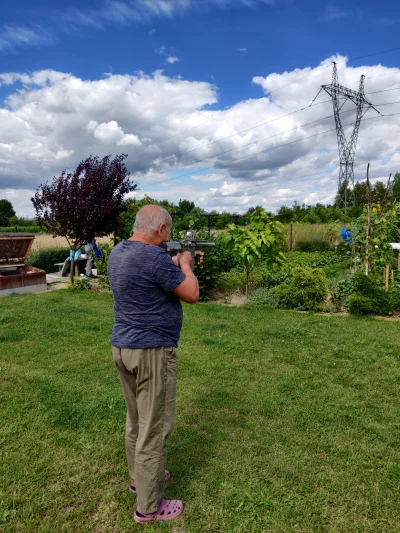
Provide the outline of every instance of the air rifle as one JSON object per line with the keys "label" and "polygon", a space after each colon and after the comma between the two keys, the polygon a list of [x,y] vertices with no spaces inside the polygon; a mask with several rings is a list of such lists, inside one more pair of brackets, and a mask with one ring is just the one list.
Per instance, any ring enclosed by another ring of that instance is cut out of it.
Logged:
{"label": "air rifle", "polygon": [[161,245],[163,247],[172,255],[186,251],[190,251],[193,257],[196,259],[195,255],[195,251],[201,251],[207,248],[215,246],[215,242],[210,242],[197,239],[197,234],[193,231],[187,231],[183,240],[181,241],[174,241],[166,242]]}

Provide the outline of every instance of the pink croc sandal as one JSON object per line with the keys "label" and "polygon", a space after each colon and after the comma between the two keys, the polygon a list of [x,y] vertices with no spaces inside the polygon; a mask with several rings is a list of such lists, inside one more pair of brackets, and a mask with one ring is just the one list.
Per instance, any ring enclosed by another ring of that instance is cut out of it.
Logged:
{"label": "pink croc sandal", "polygon": [[142,513],[137,509],[134,513],[134,520],[139,523],[145,523],[153,521],[166,521],[173,520],[177,518],[182,514],[183,510],[183,502],[179,500],[168,500],[162,499],[160,505],[159,509],[154,513],[150,513],[146,514]]}
{"label": "pink croc sandal", "polygon": [[[164,482],[166,483],[170,481],[171,477],[171,475],[169,471],[165,470],[164,473]],[[136,494],[137,493],[136,488],[133,482],[132,482],[129,488],[129,490],[132,494]]]}

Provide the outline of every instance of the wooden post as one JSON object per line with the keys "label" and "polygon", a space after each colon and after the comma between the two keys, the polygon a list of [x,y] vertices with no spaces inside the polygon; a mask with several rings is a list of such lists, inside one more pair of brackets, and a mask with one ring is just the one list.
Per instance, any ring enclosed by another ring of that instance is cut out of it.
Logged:
{"label": "wooden post", "polygon": [[370,165],[368,162],[367,171],[367,216],[366,239],[366,245],[365,268],[365,274],[368,276],[370,268],[369,245],[369,241],[371,226],[371,190],[369,178],[369,169]]}
{"label": "wooden post", "polygon": [[386,265],[385,278],[385,291],[388,291],[389,285],[389,265]]}

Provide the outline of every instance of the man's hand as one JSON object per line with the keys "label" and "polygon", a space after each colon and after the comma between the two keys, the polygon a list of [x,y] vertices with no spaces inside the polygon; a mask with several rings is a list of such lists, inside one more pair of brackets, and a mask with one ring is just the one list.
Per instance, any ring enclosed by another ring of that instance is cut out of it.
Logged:
{"label": "man's hand", "polygon": [[178,254],[178,260],[181,267],[188,266],[193,270],[194,264],[195,264],[194,259],[190,251],[185,251]]}
{"label": "man's hand", "polygon": [[194,261],[195,265],[199,265],[203,263],[204,256],[204,252],[200,251],[201,250],[196,250],[195,253],[194,257]]}

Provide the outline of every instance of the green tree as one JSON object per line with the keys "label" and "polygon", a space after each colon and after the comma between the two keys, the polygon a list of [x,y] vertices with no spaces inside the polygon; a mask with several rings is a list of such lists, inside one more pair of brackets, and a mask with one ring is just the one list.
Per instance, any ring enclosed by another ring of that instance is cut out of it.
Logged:
{"label": "green tree", "polygon": [[16,214],[10,201],[6,199],[1,199],[0,202],[0,226],[9,226],[9,221],[11,217],[15,216],[15,214]]}
{"label": "green tree", "polygon": [[81,162],[73,172],[63,171],[59,177],[54,177],[52,182],[40,185],[35,195],[31,200],[35,209],[38,225],[55,236],[64,236],[73,252],[70,271],[71,283],[74,276],[74,254],[82,246],[96,236],[100,237],[107,235],[113,230],[116,217],[120,209],[124,196],[128,193],[136,189],[136,185],[130,181],[129,172],[124,162],[127,156],[122,154],[112,159],[108,156],[101,159],[91,156]]}
{"label": "green tree", "polygon": [[400,202],[400,173],[396,173],[393,179],[391,187],[391,192],[392,200],[395,202]]}
{"label": "green tree", "polygon": [[263,261],[273,269],[278,269],[286,257],[282,251],[285,245],[285,229],[281,222],[275,220],[259,206],[248,218],[248,224],[245,226],[239,226],[232,224],[228,226],[227,241],[231,243],[234,258],[244,267],[246,278],[246,297],[249,293],[250,275],[253,268],[258,262]]}

